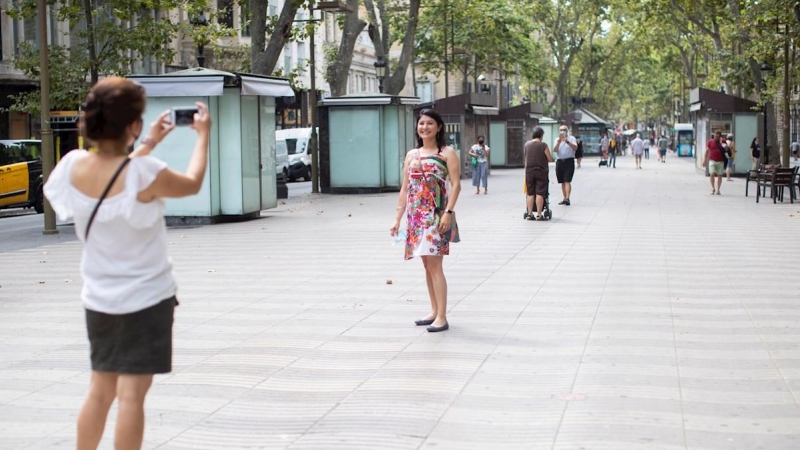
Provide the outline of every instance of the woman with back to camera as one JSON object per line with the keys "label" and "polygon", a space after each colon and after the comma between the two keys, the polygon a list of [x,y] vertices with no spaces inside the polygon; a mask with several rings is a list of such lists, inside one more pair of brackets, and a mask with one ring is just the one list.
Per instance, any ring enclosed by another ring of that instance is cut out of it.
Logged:
{"label": "woman with back to camera", "polygon": [[758,143],[758,138],[754,137],[751,143],[750,150],[751,152],[752,170],[757,170],[759,166],[760,156],[760,147]]}
{"label": "woman with back to camera", "polygon": [[144,402],[154,374],[171,372],[172,328],[177,289],[167,251],[163,198],[178,198],[196,194],[201,187],[206,169],[210,121],[206,106],[198,102],[193,126],[199,135],[185,174],[174,172],[165,163],[148,154],[175,128],[168,120],[169,110],[163,113],[151,124],[148,134],[129,157],[128,150],[142,132],[146,100],[142,85],[116,76],[98,82],[87,95],[81,119],[82,134],[98,148],[96,153],[79,150],[70,151],[54,169],[44,189],[46,196],[60,219],[73,218],[76,233],[83,244],[81,275],[83,280],[82,297],[91,352],[91,380],[88,394],[78,418],[77,450],[96,450],[102,437],[108,412],[115,398],[119,401],[114,441],[116,450],[141,449],[144,429]]}
{"label": "woman with back to camera", "polygon": [[726,141],[727,147],[726,152],[727,160],[726,165],[726,169],[727,181],[733,181],[731,177],[732,174],[735,169],[735,161],[737,150],[736,148],[733,134],[728,134]]}
{"label": "woman with back to camera", "polygon": [[[525,178],[527,197],[527,214],[526,216],[528,220],[543,220],[542,212],[544,205],[544,201],[548,194],[549,174],[549,163],[554,161],[549,148],[543,141],[544,130],[538,126],[533,129],[532,140],[525,143],[524,148]],[[535,219],[533,212],[535,202],[536,214]]]}
{"label": "woman with back to camera", "polygon": [[[447,318],[447,283],[443,269],[443,256],[449,255],[449,233],[457,233],[457,229],[450,230],[454,220],[454,210],[460,191],[460,161],[452,147],[446,146],[444,134],[444,124],[440,115],[432,109],[423,109],[417,123],[417,148],[410,150],[405,157],[402,187],[398,199],[396,219],[389,232],[393,236],[397,235],[403,214],[407,213],[408,230],[405,251],[405,260],[418,256],[422,259],[431,306],[431,313],[414,322],[419,326],[427,325],[427,332],[437,332],[446,330],[450,327]],[[448,179],[452,190],[447,189]]]}

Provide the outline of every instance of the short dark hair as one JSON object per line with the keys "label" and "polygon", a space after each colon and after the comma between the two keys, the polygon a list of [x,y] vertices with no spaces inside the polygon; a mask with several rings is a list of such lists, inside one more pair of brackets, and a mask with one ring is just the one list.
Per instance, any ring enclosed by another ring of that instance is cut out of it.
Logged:
{"label": "short dark hair", "polygon": [[545,133],[543,128],[539,126],[537,126],[533,129],[532,138],[534,139],[538,138],[541,139],[543,138]]}
{"label": "short dark hair", "polygon": [[115,140],[123,137],[127,126],[141,119],[146,105],[145,91],[139,83],[120,77],[109,77],[98,82],[90,91],[82,108],[81,121],[81,129],[84,136],[92,141],[103,140]]}
{"label": "short dark hair", "polygon": [[417,133],[416,126],[422,116],[426,116],[431,118],[435,120],[437,124],[440,128],[436,135],[437,146],[440,150],[446,146],[445,133],[445,128],[443,120],[440,114],[434,110],[429,108],[426,108],[421,111],[419,116],[415,124],[415,129],[414,131],[416,136],[418,148],[421,148],[423,144],[423,141]]}

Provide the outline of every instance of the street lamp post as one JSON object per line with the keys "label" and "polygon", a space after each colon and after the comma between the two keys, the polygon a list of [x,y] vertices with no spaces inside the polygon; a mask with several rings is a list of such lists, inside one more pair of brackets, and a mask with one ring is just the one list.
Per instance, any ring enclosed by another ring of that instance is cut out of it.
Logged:
{"label": "street lamp post", "polygon": [[379,92],[383,94],[384,88],[384,80],[386,76],[387,66],[386,62],[380,55],[377,60],[374,64],[375,69],[377,78],[379,83]]}
{"label": "street lamp post", "polygon": [[768,132],[768,124],[767,119],[768,107],[766,99],[766,92],[767,86],[766,79],[769,74],[772,70],[769,64],[765,60],[762,64],[760,69],[762,74],[762,85],[764,96],[764,117],[763,121],[764,133],[763,145],[764,151],[764,159],[765,163],[769,164]]}
{"label": "street lamp post", "polygon": [[[309,145],[311,150],[312,193],[319,193],[319,171],[318,140],[317,131],[318,125],[316,81],[315,34],[316,30],[313,26],[309,39],[310,60],[309,58],[310,74],[309,112],[311,115],[311,136]],[[351,12],[350,7],[339,0],[323,1],[318,3],[316,9],[321,11],[336,12]],[[314,0],[310,0],[308,7],[310,23],[314,24],[319,21],[314,18]]]}
{"label": "street lamp post", "polygon": [[[310,81],[309,104],[309,112],[311,115],[311,136],[310,140],[311,150],[311,159],[312,193],[319,193],[319,185],[318,140],[317,131],[318,123],[316,107],[317,107],[316,90],[316,82],[315,41],[316,27],[312,27],[309,40],[310,60]],[[310,0],[308,6],[310,20],[314,20],[314,15],[313,11],[314,1]]]}
{"label": "street lamp post", "polygon": [[[198,67],[204,67],[205,62],[204,49],[205,42],[204,41],[205,37],[201,37],[197,44],[197,61]],[[203,12],[200,12],[199,16],[195,16],[190,22],[192,26],[199,27],[204,27],[208,25],[208,22]]]}
{"label": "street lamp post", "polygon": [[[46,12],[47,2],[43,0],[39,0],[37,5],[38,21],[40,69],[41,115],[41,132],[42,162],[43,176],[45,181],[49,179],[50,174],[54,168],[55,152],[53,144],[53,135],[50,123],[50,75],[47,43],[48,39],[47,16]],[[47,199],[42,199],[44,207],[44,225],[43,234],[48,235],[58,234],[55,213]]]}
{"label": "street lamp post", "polygon": [[783,104],[782,151],[781,164],[785,167],[790,167],[790,144],[789,140],[790,136],[789,130],[790,110],[789,112],[790,92],[789,67],[789,33],[788,24],[781,24],[784,26],[778,28],[784,36],[784,44],[783,51],[784,67],[783,78],[784,84],[783,89],[784,93]]}

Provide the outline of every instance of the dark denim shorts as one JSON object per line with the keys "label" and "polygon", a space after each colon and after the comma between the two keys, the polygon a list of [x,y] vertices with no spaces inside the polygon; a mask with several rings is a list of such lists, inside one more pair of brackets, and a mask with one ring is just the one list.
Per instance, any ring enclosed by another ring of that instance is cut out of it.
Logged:
{"label": "dark denim shorts", "polygon": [[91,350],[91,365],[93,371],[113,372],[123,374],[159,374],[171,372],[172,348],[172,332],[174,308],[179,304],[174,296],[155,305],[140,311],[120,315],[106,314],[86,309],[86,321]]}

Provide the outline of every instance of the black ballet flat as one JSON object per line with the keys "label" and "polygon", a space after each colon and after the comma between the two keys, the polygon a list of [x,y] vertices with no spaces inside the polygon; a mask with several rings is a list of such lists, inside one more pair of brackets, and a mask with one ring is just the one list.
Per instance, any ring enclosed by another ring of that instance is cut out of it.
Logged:
{"label": "black ballet flat", "polygon": [[428,326],[427,329],[428,332],[439,332],[444,331],[449,329],[449,325],[450,324],[446,323],[444,325],[440,327]]}
{"label": "black ballet flat", "polygon": [[418,326],[423,326],[430,325],[436,320],[434,319],[418,319],[420,320],[416,320],[415,323]]}

